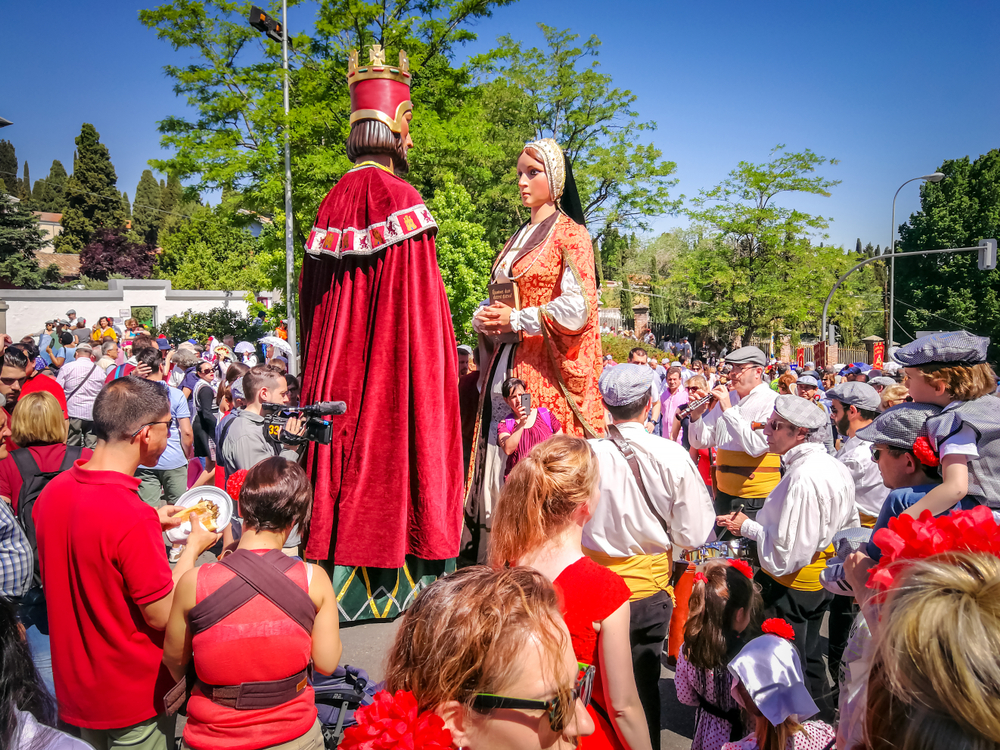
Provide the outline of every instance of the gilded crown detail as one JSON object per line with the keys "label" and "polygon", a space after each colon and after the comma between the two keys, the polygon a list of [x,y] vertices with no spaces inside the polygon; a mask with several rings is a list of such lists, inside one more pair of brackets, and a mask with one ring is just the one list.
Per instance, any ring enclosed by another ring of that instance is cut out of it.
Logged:
{"label": "gilded crown detail", "polygon": [[398,67],[387,65],[386,60],[386,50],[379,44],[373,44],[368,51],[369,62],[362,66],[359,57],[359,52],[354,49],[348,51],[348,66],[347,77],[350,84],[370,79],[392,79],[409,85],[411,76],[409,59],[405,51],[400,50],[398,54]]}

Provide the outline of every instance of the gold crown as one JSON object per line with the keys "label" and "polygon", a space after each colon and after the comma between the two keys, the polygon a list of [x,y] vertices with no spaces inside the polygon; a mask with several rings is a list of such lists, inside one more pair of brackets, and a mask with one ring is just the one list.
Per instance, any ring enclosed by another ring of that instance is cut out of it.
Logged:
{"label": "gold crown", "polygon": [[366,66],[359,68],[359,55],[357,49],[350,49],[348,59],[348,70],[347,77],[349,85],[365,80],[374,79],[391,79],[410,86],[411,78],[408,56],[405,51],[399,50],[398,67],[387,66],[385,61],[386,53],[380,44],[373,44],[368,52],[370,60]]}

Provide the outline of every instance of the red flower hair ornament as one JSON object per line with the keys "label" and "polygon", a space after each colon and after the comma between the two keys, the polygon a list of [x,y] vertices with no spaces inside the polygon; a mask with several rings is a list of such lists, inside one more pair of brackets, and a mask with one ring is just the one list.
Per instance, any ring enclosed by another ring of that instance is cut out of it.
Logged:
{"label": "red flower hair ornament", "polygon": [[247,473],[247,469],[240,469],[229,476],[226,482],[226,491],[234,502],[238,502],[240,493]]}
{"label": "red flower hair ornament", "polygon": [[940,461],[939,457],[933,449],[927,437],[921,435],[915,442],[913,446],[913,452],[916,458],[924,465],[930,467],[935,467],[939,465]]}
{"label": "red flower hair ornament", "polygon": [[740,559],[730,560],[730,566],[734,568],[745,575],[748,579],[753,580],[753,572],[751,566],[746,560]]}
{"label": "red flower hair ornament", "polygon": [[767,634],[773,634],[790,641],[795,641],[795,635],[792,627],[788,622],[781,618],[769,618],[764,621],[762,625],[762,633]]}
{"label": "red flower hair ornament", "polygon": [[704,573],[699,571],[694,574],[694,582],[697,583],[701,582],[706,584],[708,580]]}
{"label": "red flower hair ornament", "polygon": [[372,704],[359,708],[354,715],[358,723],[354,726],[347,728],[339,746],[341,750],[445,750],[453,749],[452,735],[440,717],[431,711],[419,712],[416,699],[410,691],[397,691],[393,696],[383,690],[376,694]]}
{"label": "red flower hair ornament", "polygon": [[876,531],[872,539],[882,552],[880,562],[869,570],[867,587],[884,591],[892,587],[907,567],[905,563],[949,552],[962,552],[983,553],[1000,557],[1000,527],[987,506],[978,506],[968,511],[955,511],[935,518],[930,510],[925,510],[918,519],[905,515],[890,519],[887,527]]}

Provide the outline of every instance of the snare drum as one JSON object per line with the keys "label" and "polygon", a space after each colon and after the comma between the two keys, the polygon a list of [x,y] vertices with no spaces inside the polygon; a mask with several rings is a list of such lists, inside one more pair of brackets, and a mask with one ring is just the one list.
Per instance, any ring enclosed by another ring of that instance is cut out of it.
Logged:
{"label": "snare drum", "polygon": [[735,538],[725,541],[711,542],[694,549],[686,551],[682,554],[682,560],[697,565],[718,559],[742,559],[753,563],[752,547],[745,538]]}

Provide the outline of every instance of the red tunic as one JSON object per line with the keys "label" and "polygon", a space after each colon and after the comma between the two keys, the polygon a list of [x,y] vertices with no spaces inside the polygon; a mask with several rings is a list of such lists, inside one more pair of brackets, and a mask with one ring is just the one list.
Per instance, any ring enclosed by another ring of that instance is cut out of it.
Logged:
{"label": "red tunic", "polygon": [[[561,572],[554,583],[561,596],[564,620],[570,632],[575,655],[580,663],[597,665],[592,700],[597,703],[607,712],[608,704],[602,680],[597,634],[592,623],[604,620],[630,599],[630,591],[619,575],[584,556]],[[595,734],[581,739],[580,747],[592,750],[607,748],[623,750],[614,728],[590,705],[588,710],[595,725]]]}
{"label": "red tunic", "polygon": [[354,168],[341,179],[323,201],[307,245],[300,284],[303,355],[302,403],[338,399],[347,403],[347,414],[333,418],[334,434],[331,446],[308,445],[307,466],[315,487],[312,527],[305,554],[312,559],[333,559],[336,565],[400,568],[407,554],[427,560],[446,560],[458,554],[462,517],[462,445],[457,386],[458,362],[450,310],[437,262],[434,240],[437,225],[410,184],[376,166]]}

